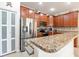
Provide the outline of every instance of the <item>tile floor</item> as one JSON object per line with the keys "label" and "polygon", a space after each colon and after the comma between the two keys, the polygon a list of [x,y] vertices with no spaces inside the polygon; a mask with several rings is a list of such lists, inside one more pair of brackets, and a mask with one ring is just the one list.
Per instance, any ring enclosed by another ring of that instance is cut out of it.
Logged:
{"label": "tile floor", "polygon": [[4,57],[37,57],[38,56],[37,51],[34,51],[34,54],[29,56],[27,52],[16,52],[3,56]]}

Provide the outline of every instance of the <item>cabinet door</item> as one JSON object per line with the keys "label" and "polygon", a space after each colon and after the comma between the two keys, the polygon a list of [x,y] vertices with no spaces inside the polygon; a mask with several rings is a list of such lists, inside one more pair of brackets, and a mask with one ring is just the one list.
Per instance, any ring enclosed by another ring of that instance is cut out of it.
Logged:
{"label": "cabinet door", "polygon": [[25,7],[21,6],[20,9],[20,11],[21,17],[25,18],[29,16],[29,9]]}
{"label": "cabinet door", "polygon": [[29,9],[29,18],[33,18],[34,20],[35,16],[35,12],[33,10],[31,13]]}
{"label": "cabinet door", "polygon": [[64,26],[77,26],[78,24],[78,12],[73,12],[69,13],[65,15],[64,16]]}
{"label": "cabinet door", "polygon": [[58,25],[59,27],[63,26],[63,22],[62,24],[63,20],[61,15],[59,16],[58,17]]}
{"label": "cabinet door", "polygon": [[40,21],[44,21],[45,23],[45,15],[40,15]]}
{"label": "cabinet door", "polygon": [[76,47],[77,49],[78,45],[78,38],[75,38],[74,41],[74,47]]}
{"label": "cabinet door", "polygon": [[49,26],[53,26],[53,16],[49,16]]}
{"label": "cabinet door", "polygon": [[74,12],[73,15],[73,23],[72,21],[73,25],[74,26],[78,26],[78,12]]}
{"label": "cabinet door", "polygon": [[77,19],[78,21],[78,13],[76,12],[73,12],[69,13],[69,26],[77,26],[77,21],[78,23]]}
{"label": "cabinet door", "polygon": [[61,26],[60,25],[60,16],[57,16],[57,27]]}
{"label": "cabinet door", "polygon": [[53,25],[55,28],[55,22],[56,16],[53,16]]}
{"label": "cabinet door", "polygon": [[39,14],[35,14],[35,19],[37,23],[37,28],[38,26],[39,28],[40,24]]}
{"label": "cabinet door", "polygon": [[44,15],[39,15],[40,19],[39,17],[40,21],[44,21]]}
{"label": "cabinet door", "polygon": [[39,20],[45,22],[46,22],[46,23],[48,27],[48,17],[46,15],[42,15],[41,17],[41,14]]}
{"label": "cabinet door", "polygon": [[73,19],[73,14],[70,12],[68,15],[69,19],[68,20],[68,26],[70,26],[71,28]]}
{"label": "cabinet door", "polygon": [[58,25],[58,17],[56,16],[54,16],[54,22],[53,22],[55,27],[59,26]]}
{"label": "cabinet door", "polygon": [[61,27],[64,26],[64,19],[63,15],[60,15],[60,25]]}
{"label": "cabinet door", "polygon": [[49,18],[46,14],[45,18],[45,22],[47,23],[47,26],[49,26]]}
{"label": "cabinet door", "polygon": [[65,15],[64,16],[64,26],[70,26],[69,15],[67,14]]}
{"label": "cabinet door", "polygon": [[61,21],[60,16],[57,16],[57,21],[56,19],[57,27],[60,27],[61,26],[61,22],[60,19]]}
{"label": "cabinet door", "polygon": [[54,16],[53,19],[53,26],[56,27],[56,16]]}

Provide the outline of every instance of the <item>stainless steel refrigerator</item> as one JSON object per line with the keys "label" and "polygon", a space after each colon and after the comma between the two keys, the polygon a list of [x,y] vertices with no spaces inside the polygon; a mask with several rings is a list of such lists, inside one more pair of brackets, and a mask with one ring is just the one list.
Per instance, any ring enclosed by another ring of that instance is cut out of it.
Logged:
{"label": "stainless steel refrigerator", "polygon": [[21,52],[25,51],[25,40],[29,39],[30,38],[34,37],[34,20],[32,18],[28,18],[24,19],[26,18],[21,18],[20,21],[20,50]]}

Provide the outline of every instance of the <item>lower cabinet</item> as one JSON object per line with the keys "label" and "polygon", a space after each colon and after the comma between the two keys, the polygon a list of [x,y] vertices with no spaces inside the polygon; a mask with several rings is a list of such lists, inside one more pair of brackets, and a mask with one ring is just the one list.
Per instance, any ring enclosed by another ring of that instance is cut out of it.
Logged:
{"label": "lower cabinet", "polygon": [[78,46],[78,38],[75,38],[74,41],[74,47],[77,48]]}

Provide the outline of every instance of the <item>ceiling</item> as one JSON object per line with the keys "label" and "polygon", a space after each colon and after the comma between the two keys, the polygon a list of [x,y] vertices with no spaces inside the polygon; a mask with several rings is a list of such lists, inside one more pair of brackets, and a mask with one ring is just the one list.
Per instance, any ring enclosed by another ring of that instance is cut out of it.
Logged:
{"label": "ceiling", "polygon": [[[35,10],[37,10],[43,13],[51,15],[56,15],[54,14],[60,13],[65,11],[74,9],[79,8],[79,2],[71,2],[71,4],[67,4],[67,2],[41,2],[44,4],[40,5],[39,6],[38,2],[21,2],[21,5],[27,6],[32,9]],[[54,11],[50,11],[50,8],[55,8],[55,10]]]}

